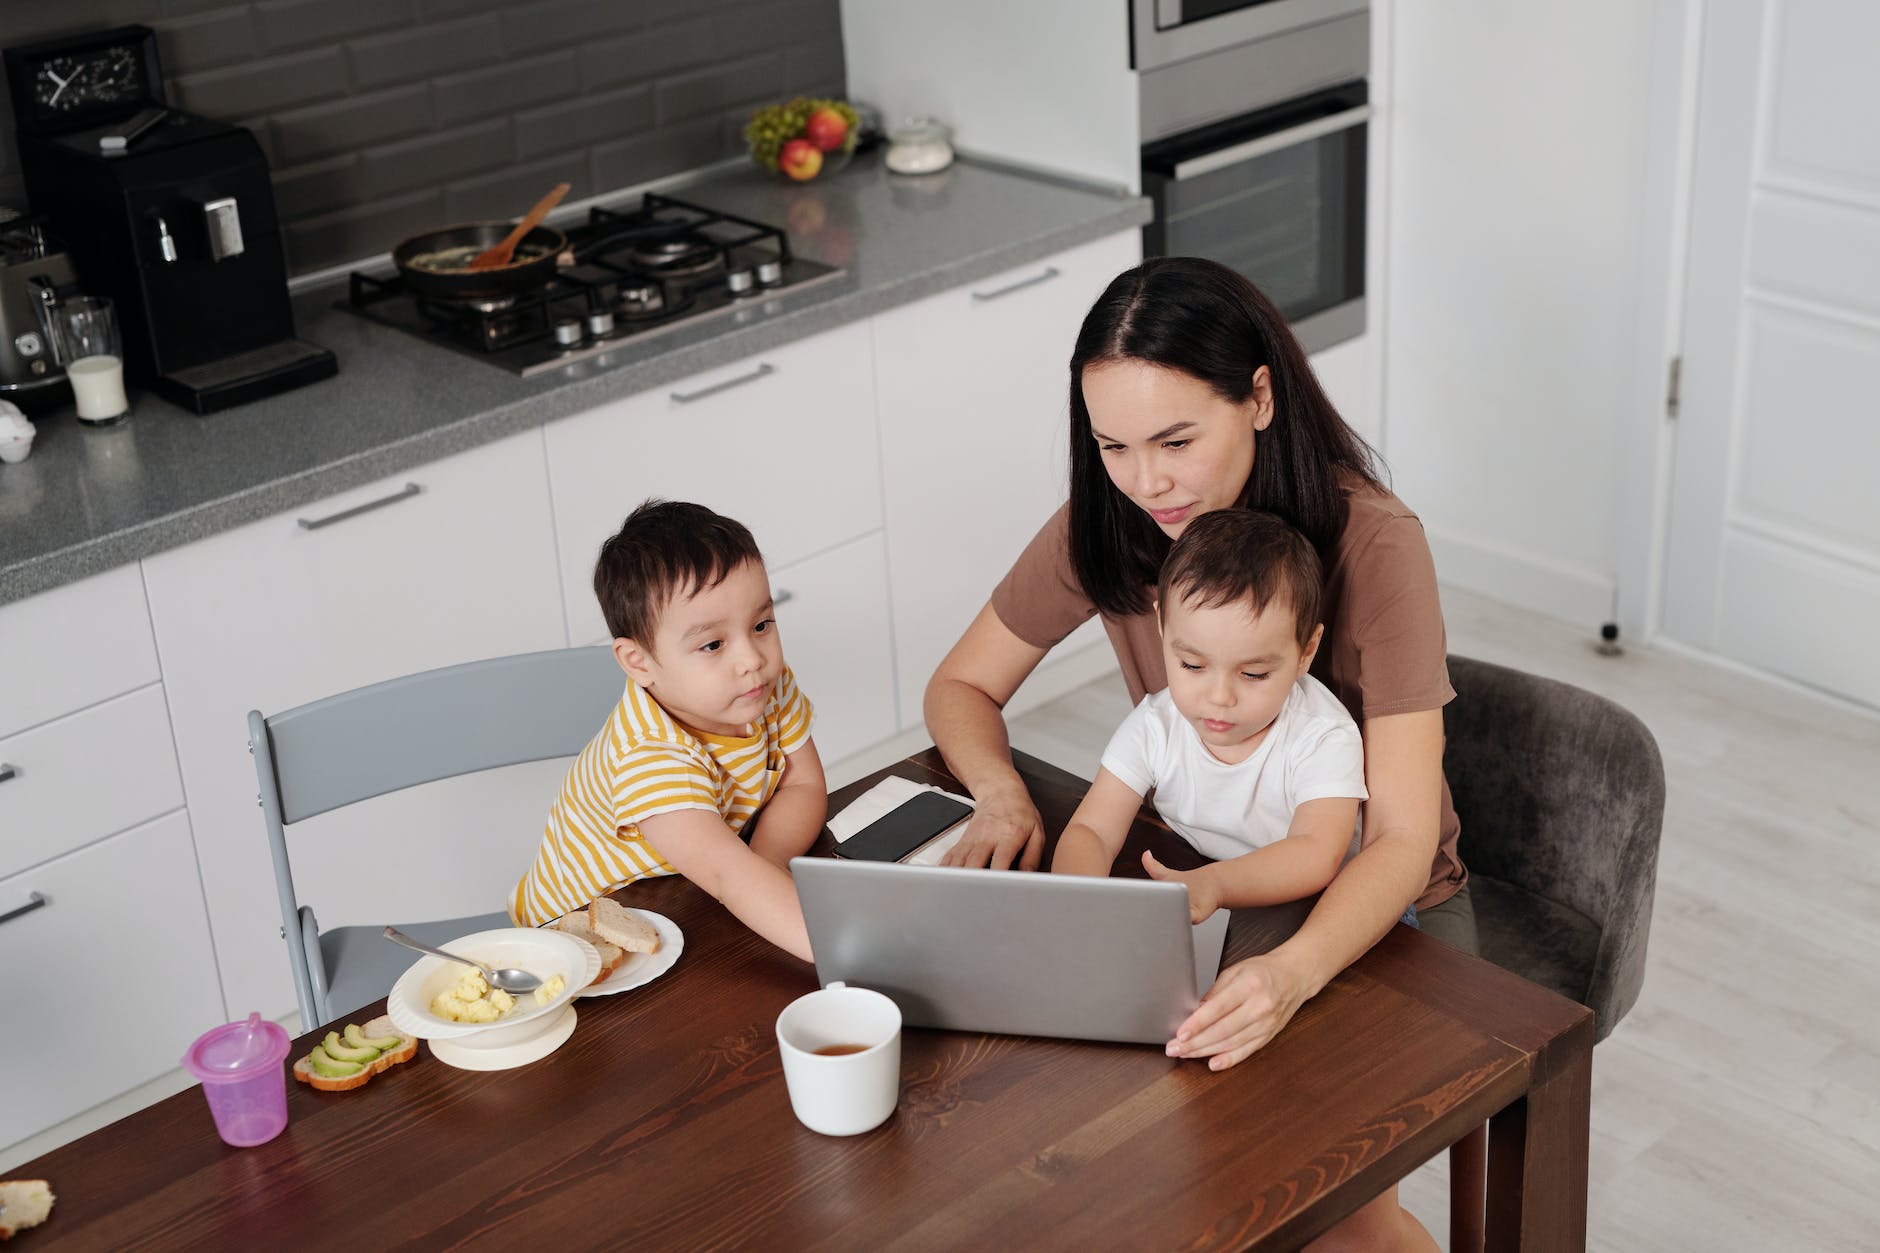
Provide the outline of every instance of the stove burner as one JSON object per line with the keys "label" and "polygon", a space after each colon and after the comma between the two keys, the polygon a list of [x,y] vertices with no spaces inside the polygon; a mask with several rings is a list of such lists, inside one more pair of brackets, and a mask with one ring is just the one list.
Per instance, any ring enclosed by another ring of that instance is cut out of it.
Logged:
{"label": "stove burner", "polygon": [[657,272],[664,277],[690,277],[723,268],[724,260],[721,249],[705,238],[690,231],[665,237],[639,241],[628,249],[627,256],[632,263]]}

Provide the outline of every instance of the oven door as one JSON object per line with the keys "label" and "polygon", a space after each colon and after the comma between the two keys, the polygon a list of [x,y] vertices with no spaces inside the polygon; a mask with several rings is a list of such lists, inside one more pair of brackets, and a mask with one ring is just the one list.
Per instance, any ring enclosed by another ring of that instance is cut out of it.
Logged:
{"label": "oven door", "polygon": [[1184,255],[1218,260],[1252,280],[1277,306],[1309,353],[1358,336],[1365,330],[1365,262],[1368,89],[1358,81],[1164,140],[1143,149],[1143,188],[1155,200],[1156,218],[1144,231],[1145,256]]}

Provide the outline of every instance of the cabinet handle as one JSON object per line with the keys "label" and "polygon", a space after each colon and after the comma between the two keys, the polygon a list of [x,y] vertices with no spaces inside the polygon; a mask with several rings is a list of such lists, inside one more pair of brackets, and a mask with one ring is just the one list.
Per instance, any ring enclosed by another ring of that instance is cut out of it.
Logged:
{"label": "cabinet handle", "polygon": [[1001,288],[988,292],[974,291],[970,294],[975,302],[985,302],[994,300],[1026,288],[1038,285],[1059,277],[1061,272],[1054,266],[1047,266],[1042,273],[1020,280]]}
{"label": "cabinet handle", "polygon": [[699,389],[689,393],[673,392],[669,394],[674,403],[685,404],[694,402],[735,387],[756,381],[777,372],[775,367],[767,363],[760,363],[752,372],[725,380]]}
{"label": "cabinet handle", "polygon": [[401,490],[383,498],[358,505],[321,518],[314,519],[298,518],[298,525],[305,530],[318,529],[418,495],[422,489],[416,482],[408,482]]}
{"label": "cabinet handle", "polygon": [[779,589],[773,593],[772,606],[777,608],[791,602],[794,598],[794,593],[786,589]]}
{"label": "cabinet handle", "polygon": [[0,782],[4,782],[16,777],[17,773],[17,768],[10,763],[0,762]]}
{"label": "cabinet handle", "polygon": [[28,903],[21,906],[0,914],[0,925],[46,906],[51,902],[42,893],[35,891],[29,894]]}

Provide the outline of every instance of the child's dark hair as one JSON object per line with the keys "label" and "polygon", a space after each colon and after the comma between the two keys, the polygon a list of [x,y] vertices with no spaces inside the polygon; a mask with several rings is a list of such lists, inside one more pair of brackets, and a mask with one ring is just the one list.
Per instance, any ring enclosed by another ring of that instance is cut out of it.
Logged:
{"label": "child's dark hair", "polygon": [[1171,595],[1179,595],[1184,603],[1205,608],[1247,601],[1256,615],[1278,600],[1286,603],[1294,613],[1296,638],[1303,649],[1320,621],[1322,565],[1310,541],[1276,514],[1258,510],[1229,508],[1212,511],[1193,520],[1176,540],[1162,566],[1158,588],[1158,602],[1164,619]]}
{"label": "child's dark hair", "polygon": [[634,639],[648,649],[662,609],[673,597],[715,587],[743,562],[763,560],[748,528],[701,505],[649,498],[629,514],[619,531],[602,544],[592,583],[612,637]]}

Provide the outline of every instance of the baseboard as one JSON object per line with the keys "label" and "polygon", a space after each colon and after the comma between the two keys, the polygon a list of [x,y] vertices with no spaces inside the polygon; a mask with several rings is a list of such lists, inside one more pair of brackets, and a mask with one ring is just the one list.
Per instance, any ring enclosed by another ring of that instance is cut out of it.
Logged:
{"label": "baseboard", "polygon": [[1425,525],[1439,580],[1487,597],[1594,630],[1613,617],[1615,580],[1536,555],[1472,539],[1465,539]]}

